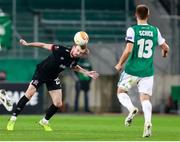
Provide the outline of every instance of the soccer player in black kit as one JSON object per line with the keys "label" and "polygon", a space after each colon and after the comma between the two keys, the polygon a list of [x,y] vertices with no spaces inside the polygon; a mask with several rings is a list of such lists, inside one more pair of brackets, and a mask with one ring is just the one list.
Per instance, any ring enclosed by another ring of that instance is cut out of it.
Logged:
{"label": "soccer player in black kit", "polygon": [[52,99],[52,104],[48,109],[46,113],[45,117],[40,120],[39,123],[44,129],[46,131],[52,131],[52,129],[48,123],[49,119],[53,116],[62,105],[62,96],[61,83],[58,77],[59,73],[68,68],[72,69],[74,71],[80,72],[94,79],[97,79],[99,75],[96,71],[88,71],[77,65],[78,58],[85,55],[89,53],[89,51],[87,47],[87,45],[81,46],[74,44],[71,49],[61,45],[47,44],[39,42],[35,42],[29,43],[22,39],[21,38],[20,43],[21,44],[25,46],[36,47],[37,47],[46,49],[52,51],[52,54],[49,56],[39,64],[37,66],[31,82],[30,83],[28,88],[24,95],[19,101],[7,125],[7,130],[11,131],[14,130],[14,127],[17,117],[23,109],[27,103],[35,93],[38,88],[44,83],[46,84],[49,93]]}

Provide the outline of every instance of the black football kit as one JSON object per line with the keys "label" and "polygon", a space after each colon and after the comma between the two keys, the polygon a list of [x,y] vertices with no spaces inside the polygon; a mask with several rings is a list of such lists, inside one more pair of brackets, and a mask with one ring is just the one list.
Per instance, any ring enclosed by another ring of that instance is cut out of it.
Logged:
{"label": "black football kit", "polygon": [[74,58],[70,56],[70,53],[71,49],[61,45],[53,45],[52,48],[52,54],[49,56],[36,66],[36,69],[32,79],[31,84],[36,87],[37,90],[44,82],[46,84],[48,91],[54,90],[61,89],[61,83],[59,78],[58,77],[60,72],[61,72],[67,68],[71,68],[77,65],[79,58]]}

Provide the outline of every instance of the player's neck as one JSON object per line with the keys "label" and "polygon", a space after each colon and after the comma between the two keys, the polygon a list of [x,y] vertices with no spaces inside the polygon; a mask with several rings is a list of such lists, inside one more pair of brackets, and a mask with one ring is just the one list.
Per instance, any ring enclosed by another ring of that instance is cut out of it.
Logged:
{"label": "player's neck", "polygon": [[139,20],[138,18],[137,23],[139,25],[143,25],[148,24],[147,21],[148,20]]}

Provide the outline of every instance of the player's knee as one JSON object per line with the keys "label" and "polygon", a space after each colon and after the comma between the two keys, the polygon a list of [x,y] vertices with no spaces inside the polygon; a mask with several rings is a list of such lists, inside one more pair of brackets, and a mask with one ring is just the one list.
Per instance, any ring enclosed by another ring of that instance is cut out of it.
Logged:
{"label": "player's knee", "polygon": [[123,89],[124,88],[118,87],[117,91],[117,95],[121,93],[126,93],[128,92]]}
{"label": "player's knee", "polygon": [[29,99],[31,99],[35,93],[34,91],[29,91],[25,93],[25,96]]}
{"label": "player's knee", "polygon": [[33,95],[27,94],[24,95],[30,100],[31,99]]}
{"label": "player's knee", "polygon": [[25,94],[25,96],[29,99],[31,99],[34,94],[35,94],[36,90],[36,88],[34,86],[30,85],[27,90]]}
{"label": "player's knee", "polygon": [[63,107],[62,106],[62,102],[58,101],[60,102],[54,102],[54,105],[59,108]]}
{"label": "player's knee", "polygon": [[142,93],[140,93],[140,97],[141,103],[143,101],[150,100],[150,95]]}

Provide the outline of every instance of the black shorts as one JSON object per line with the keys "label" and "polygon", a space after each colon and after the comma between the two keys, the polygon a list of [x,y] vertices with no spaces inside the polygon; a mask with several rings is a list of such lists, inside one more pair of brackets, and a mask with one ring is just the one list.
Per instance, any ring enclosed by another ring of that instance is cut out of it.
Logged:
{"label": "black shorts", "polygon": [[49,77],[45,75],[41,70],[37,69],[36,70],[32,78],[32,80],[30,84],[32,85],[37,89],[44,83],[46,84],[48,91],[62,89],[61,81],[60,80],[58,76],[53,78],[47,78]]}

